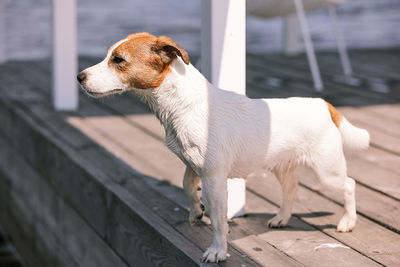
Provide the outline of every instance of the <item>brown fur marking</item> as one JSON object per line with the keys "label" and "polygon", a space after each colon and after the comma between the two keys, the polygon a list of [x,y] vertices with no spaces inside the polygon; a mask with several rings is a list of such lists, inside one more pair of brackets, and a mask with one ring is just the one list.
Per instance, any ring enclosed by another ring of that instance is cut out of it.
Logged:
{"label": "brown fur marking", "polygon": [[[148,89],[159,87],[167,75],[170,71],[170,63],[178,56],[180,56],[186,64],[189,64],[189,57],[186,51],[184,50],[169,38],[165,36],[156,37],[147,33],[139,33],[135,34],[127,35],[127,41],[115,48],[108,62],[109,67],[114,69],[118,74],[122,82],[129,88]],[[117,56],[125,60],[118,64],[113,62],[113,58]]]}
{"label": "brown fur marking", "polygon": [[330,111],[331,118],[333,122],[336,126],[337,127],[339,127],[343,117],[335,107],[326,101],[325,101],[328,107],[329,113]]}

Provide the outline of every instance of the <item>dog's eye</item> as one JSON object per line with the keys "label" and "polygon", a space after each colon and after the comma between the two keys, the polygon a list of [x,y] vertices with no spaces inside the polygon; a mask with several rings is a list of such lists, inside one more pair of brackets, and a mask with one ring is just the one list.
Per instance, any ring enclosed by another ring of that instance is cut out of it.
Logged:
{"label": "dog's eye", "polygon": [[112,62],[118,64],[124,61],[126,61],[122,58],[117,56],[114,56],[113,60],[112,58]]}

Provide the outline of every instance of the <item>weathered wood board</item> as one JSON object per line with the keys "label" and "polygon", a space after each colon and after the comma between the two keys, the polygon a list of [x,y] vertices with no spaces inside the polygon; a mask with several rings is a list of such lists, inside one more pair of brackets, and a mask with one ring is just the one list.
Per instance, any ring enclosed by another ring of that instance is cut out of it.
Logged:
{"label": "weathered wood board", "polygon": [[[247,181],[247,216],[233,219],[230,223],[229,250],[232,255],[226,265],[231,267],[240,262],[247,265],[312,266],[372,266],[377,265],[396,266],[400,263],[400,93],[397,54],[390,60],[391,54],[374,51],[370,59],[364,52],[351,53],[356,75],[363,83],[356,85],[342,84],[335,79],[340,72],[339,62],[333,53],[318,54],[326,89],[323,93],[316,93],[313,88],[310,74],[304,56],[293,57],[249,55],[247,64],[248,88],[247,94],[251,97],[274,97],[307,96],[323,97],[334,104],[340,106],[339,110],[354,124],[367,129],[371,135],[371,148],[365,152],[347,156],[349,175],[357,180],[357,205],[359,214],[356,228],[350,233],[336,233],[335,228],[343,212],[342,196],[320,187],[310,170],[299,168],[297,175],[301,183],[294,208],[294,214],[286,229],[268,229],[266,223],[278,210],[281,200],[280,186],[271,173],[258,173]],[[72,179],[70,183],[51,178],[45,181],[51,186],[42,188],[45,195],[55,183],[62,186],[58,202],[66,201],[73,204],[74,210],[60,204],[59,210],[66,213],[65,223],[85,228],[82,221],[90,222],[86,242],[97,239],[97,234],[109,244],[128,266],[137,261],[132,244],[139,249],[141,241],[128,238],[130,231],[136,231],[131,224],[149,222],[160,224],[160,231],[166,236],[171,233],[177,233],[169,239],[177,247],[186,247],[183,253],[199,256],[211,241],[211,228],[203,223],[191,228],[187,221],[187,203],[181,187],[184,165],[163,144],[164,132],[162,127],[146,106],[130,93],[101,100],[93,100],[81,93],[79,111],[59,114],[54,113],[50,105],[50,95],[49,62],[27,62],[9,62],[6,67],[0,66],[0,79],[7,87],[0,85],[5,97],[26,115],[34,118],[30,123],[39,125],[57,145],[63,144],[68,151],[78,151],[80,155],[66,161],[75,164],[78,158],[90,166],[88,173],[99,180],[95,182],[85,182]],[[0,146],[10,152],[1,158],[2,169],[26,147],[33,146],[27,142],[29,134],[36,136],[34,132],[13,132],[20,139],[7,142],[1,139]],[[69,249],[57,258],[59,263],[62,259],[73,262],[75,257],[89,265],[91,254],[83,254],[72,247],[74,243],[85,245],[72,238],[68,239]],[[385,80],[389,80],[390,92],[386,93],[369,90],[367,83],[370,77],[380,77]],[[101,201],[94,206],[86,201],[89,195],[106,195],[110,205],[115,205],[112,212],[102,214]],[[21,210],[30,209],[25,205],[46,202],[46,198],[32,198],[31,203],[20,202],[17,197],[29,191],[29,187],[16,187],[14,198]],[[59,244],[61,236],[47,236],[44,229],[46,224],[55,224],[48,221],[41,221],[36,233],[45,241],[44,245]],[[39,161],[52,162],[46,156],[36,160],[32,152],[26,151],[23,159],[33,166],[39,164],[41,169],[35,177],[43,174],[44,165]],[[2,130],[6,133],[16,127],[8,118],[19,114],[4,112],[0,115],[1,121],[7,121]],[[154,259],[159,264],[166,258],[156,259],[159,252],[164,249],[173,253],[174,249],[168,242],[155,246]],[[118,158],[132,168],[130,174],[120,167]],[[86,57],[81,63],[87,67],[97,61]],[[107,161],[107,153],[97,146],[103,147],[117,157]],[[33,211],[25,215],[27,221],[41,214]],[[75,188],[89,186],[73,199]],[[48,150],[60,159],[67,159],[47,145]],[[110,233],[108,224],[118,225],[116,233]],[[36,151],[46,143],[39,138],[39,142],[32,151]],[[39,178],[31,180],[32,188],[40,185]],[[22,174],[18,168],[8,168],[15,175]],[[107,181],[106,189],[97,185],[99,181]],[[64,225],[66,236],[74,229]],[[64,174],[79,175],[80,171],[76,170]],[[132,178],[143,174],[148,175],[145,179]],[[119,199],[123,199],[127,205],[117,205]],[[132,214],[129,205],[138,205]],[[113,254],[104,253],[103,257],[113,258]],[[139,188],[149,188],[149,192],[142,192]],[[337,244],[336,248],[329,248],[327,244]],[[116,185],[111,184],[114,178],[119,181]],[[28,234],[28,226],[21,225]],[[53,211],[43,209],[44,214]],[[139,206],[146,212],[140,213]],[[105,221],[105,214],[111,217]],[[143,203],[141,198],[149,198]],[[21,216],[15,211],[13,216]],[[80,207],[77,201],[83,201]],[[157,211],[152,216],[150,211]]]}

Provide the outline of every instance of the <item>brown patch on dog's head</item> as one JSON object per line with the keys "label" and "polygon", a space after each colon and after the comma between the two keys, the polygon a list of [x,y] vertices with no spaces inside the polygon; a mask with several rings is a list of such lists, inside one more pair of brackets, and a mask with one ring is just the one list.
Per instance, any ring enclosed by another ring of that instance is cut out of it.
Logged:
{"label": "brown patch on dog's head", "polygon": [[328,106],[328,109],[330,113],[332,121],[333,121],[337,128],[338,127],[339,127],[343,117],[335,107],[326,101],[325,101]]}
{"label": "brown patch on dog's head", "polygon": [[170,70],[170,65],[175,58],[181,57],[185,64],[189,64],[189,57],[186,51],[176,44],[173,40],[168,37],[164,36],[157,37],[147,33],[135,33],[127,36],[127,40],[113,50],[108,62],[108,66],[116,71],[122,83],[128,88],[147,89],[159,87]]}

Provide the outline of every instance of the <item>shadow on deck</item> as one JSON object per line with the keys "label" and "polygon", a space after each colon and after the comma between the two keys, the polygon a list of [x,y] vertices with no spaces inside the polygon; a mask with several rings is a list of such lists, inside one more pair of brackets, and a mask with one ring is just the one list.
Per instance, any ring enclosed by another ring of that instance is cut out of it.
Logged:
{"label": "shadow on deck", "polygon": [[[130,93],[95,101],[81,94],[79,111],[73,112],[54,112],[50,104],[50,64],[46,61],[12,62],[0,66],[1,91],[0,120],[1,177],[0,182],[0,221],[11,235],[22,255],[33,266],[137,266],[160,265],[184,266],[197,265],[202,252],[211,241],[211,229],[205,223],[191,228],[187,221],[187,203],[181,188],[184,166],[163,144],[164,133],[162,127],[144,104]],[[365,153],[348,159],[349,175],[357,180],[357,201],[359,217],[355,231],[343,234],[334,231],[343,211],[341,198],[319,187],[309,169],[301,168],[297,172],[301,185],[298,193],[293,216],[287,228],[276,230],[268,229],[266,223],[279,208],[281,195],[279,183],[268,173],[258,173],[247,182],[247,215],[230,221],[229,250],[231,256],[224,265],[230,266],[285,265],[393,265],[400,264],[400,77],[400,49],[385,50],[351,51],[355,78],[346,81],[340,74],[340,63],[335,53],[318,53],[325,90],[318,94],[313,89],[306,58],[302,55],[294,57],[278,55],[248,55],[247,72],[249,98],[303,96],[322,97],[340,108],[341,112],[354,124],[369,130],[372,138],[371,148]],[[81,69],[94,63],[100,59],[81,58]],[[340,244],[336,249],[323,244]]]}

